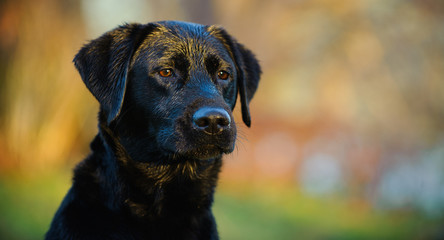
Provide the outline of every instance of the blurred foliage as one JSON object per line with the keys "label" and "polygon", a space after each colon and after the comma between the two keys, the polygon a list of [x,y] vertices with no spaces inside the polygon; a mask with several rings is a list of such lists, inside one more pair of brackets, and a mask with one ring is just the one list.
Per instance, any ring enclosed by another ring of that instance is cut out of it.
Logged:
{"label": "blurred foliage", "polygon": [[40,239],[68,187],[72,167],[88,154],[88,145],[96,132],[97,103],[84,86],[72,63],[72,58],[85,42],[124,22],[143,22],[172,19],[222,25],[234,36],[257,54],[264,71],[259,89],[251,105],[253,124],[251,130],[239,124],[239,140],[236,151],[226,158],[221,180],[222,186],[216,202],[215,210],[223,239],[308,239],[443,239],[444,202],[444,2],[433,0],[280,0],[272,1],[250,0],[180,0],[130,0],[123,2],[116,0],[0,0],[0,239]]}

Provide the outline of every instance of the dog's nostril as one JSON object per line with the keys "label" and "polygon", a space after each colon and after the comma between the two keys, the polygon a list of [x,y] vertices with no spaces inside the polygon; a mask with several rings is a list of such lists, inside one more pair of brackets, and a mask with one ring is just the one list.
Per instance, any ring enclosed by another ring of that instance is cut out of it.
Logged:
{"label": "dog's nostril", "polygon": [[207,107],[203,107],[195,112],[193,116],[193,122],[195,126],[202,130],[206,133],[212,135],[220,133],[226,128],[230,126],[231,119],[227,111],[221,108]]}
{"label": "dog's nostril", "polygon": [[210,119],[206,117],[202,117],[197,119],[193,122],[199,127],[205,127],[209,125],[210,123]]}
{"label": "dog's nostril", "polygon": [[224,117],[217,118],[216,121],[217,124],[222,127],[225,127],[229,125],[229,115],[228,118]]}

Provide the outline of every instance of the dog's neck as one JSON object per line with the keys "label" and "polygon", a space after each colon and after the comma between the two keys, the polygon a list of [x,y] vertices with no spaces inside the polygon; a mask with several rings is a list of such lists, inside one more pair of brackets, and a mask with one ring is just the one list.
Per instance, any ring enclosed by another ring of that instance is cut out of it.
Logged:
{"label": "dog's neck", "polygon": [[106,196],[108,208],[116,210],[129,210],[132,215],[143,218],[173,217],[178,212],[191,216],[197,214],[204,214],[210,210],[213,199],[213,195],[221,165],[221,157],[205,161],[194,159],[178,162],[172,161],[165,156],[154,154],[143,162],[138,162],[131,159],[119,140],[107,126],[101,125],[99,134],[91,145],[93,153],[107,154],[108,157],[96,159],[109,159],[109,163],[103,164],[97,163],[98,172],[97,177],[101,184],[105,188],[103,192],[112,194],[112,196]]}

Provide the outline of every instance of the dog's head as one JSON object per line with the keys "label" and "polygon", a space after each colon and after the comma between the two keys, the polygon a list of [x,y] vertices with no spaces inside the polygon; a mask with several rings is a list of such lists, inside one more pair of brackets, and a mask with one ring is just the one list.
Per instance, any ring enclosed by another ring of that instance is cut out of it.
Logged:
{"label": "dog's head", "polygon": [[243,120],[246,125],[250,126],[249,103],[257,88],[261,71],[258,63],[253,54],[242,45],[238,43],[222,28],[181,22],[167,21],[143,25],[137,24],[124,25],[104,34],[83,47],[75,57],[74,62],[85,84],[99,102],[101,109],[99,121],[110,128],[133,159],[141,161],[154,153],[171,156],[183,156],[200,159],[208,159],[233,151],[236,137],[236,129],[232,114],[239,93]]}

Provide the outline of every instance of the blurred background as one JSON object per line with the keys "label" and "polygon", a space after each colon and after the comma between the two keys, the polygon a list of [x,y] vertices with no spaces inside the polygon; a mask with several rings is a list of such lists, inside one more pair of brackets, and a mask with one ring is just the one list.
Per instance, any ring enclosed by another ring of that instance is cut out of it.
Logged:
{"label": "blurred background", "polygon": [[180,20],[208,24],[219,24],[257,54],[263,69],[261,84],[251,104],[252,128],[243,126],[238,109],[236,113],[241,134],[235,152],[225,158],[214,208],[221,238],[226,240],[251,239],[444,239],[444,2],[437,0],[212,0],[166,0],[162,1],[148,0],[0,0],[0,239],[42,239],[58,206],[71,183],[72,168],[89,153],[89,143],[96,133],[98,104],[83,84],[72,63],[72,58],[84,43],[125,22],[146,22],[162,20]]}

